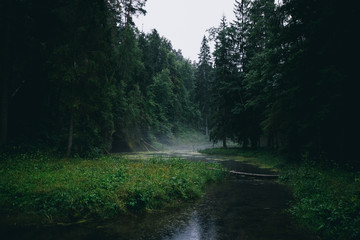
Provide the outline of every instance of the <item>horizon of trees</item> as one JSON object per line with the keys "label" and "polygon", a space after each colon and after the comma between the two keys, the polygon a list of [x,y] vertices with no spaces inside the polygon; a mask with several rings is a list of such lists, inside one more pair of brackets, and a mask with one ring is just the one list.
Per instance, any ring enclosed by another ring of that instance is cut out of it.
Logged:
{"label": "horizon of trees", "polygon": [[0,4],[2,30],[1,45],[2,58],[1,71],[1,120],[0,145],[5,148],[14,146],[45,147],[62,152],[67,156],[74,154],[82,155],[140,148],[151,148],[144,144],[155,139],[166,142],[184,126],[194,127],[197,123],[200,114],[193,102],[194,94],[194,65],[182,56],[180,51],[174,50],[169,40],[161,36],[155,29],[147,34],[138,31],[132,20],[134,16],[145,13],[146,0],[95,0],[90,2],[85,0],[4,0]]}
{"label": "horizon of trees", "polygon": [[[354,136],[357,128],[355,100],[355,68],[354,54],[357,44],[354,36],[356,7],[333,0],[234,0],[235,21],[229,23],[224,16],[218,27],[211,28],[202,41],[198,63],[194,64],[183,57],[180,50],[173,49],[171,42],[154,30],[146,34],[138,30],[132,20],[134,16],[145,13],[146,0],[95,0],[90,2],[85,0],[5,0],[0,2],[1,46],[2,60],[0,67],[0,148],[9,149],[18,146],[39,147],[54,149],[66,155],[100,153],[149,147],[148,143],[155,140],[166,142],[186,127],[202,130],[214,142],[221,141],[225,148],[229,139],[244,147],[257,148],[264,145],[264,138],[268,148],[280,149],[292,159],[315,159],[359,167],[359,163],[354,154],[355,145]],[[209,44],[214,41],[215,49],[211,53]]]}
{"label": "horizon of trees", "polygon": [[[360,167],[353,153],[355,148],[352,138],[356,124],[350,112],[355,110],[352,91],[355,80],[354,65],[351,55],[356,44],[352,32],[354,28],[356,11],[352,6],[333,0],[306,1],[302,0],[285,0],[281,2],[270,0],[236,0],[234,11],[237,20],[229,23],[224,16],[218,27],[209,30],[202,43],[196,75],[197,97],[203,118],[209,121],[211,141],[222,141],[225,148],[228,138],[244,147],[258,148],[266,138],[267,148],[280,149],[292,159],[303,159],[309,158],[324,161],[334,161],[341,164]],[[209,53],[209,41],[215,41],[215,49],[213,53]]]}

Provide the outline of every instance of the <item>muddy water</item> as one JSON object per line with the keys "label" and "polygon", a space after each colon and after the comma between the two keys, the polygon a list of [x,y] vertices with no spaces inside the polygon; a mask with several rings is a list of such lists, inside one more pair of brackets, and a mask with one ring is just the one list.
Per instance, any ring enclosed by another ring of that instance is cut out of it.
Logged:
{"label": "muddy water", "polygon": [[[97,222],[89,222],[67,226],[36,227],[0,227],[0,233],[8,239],[103,239],[164,240],[216,240],[225,239],[233,240],[237,239],[242,240],[297,240],[316,239],[316,238],[299,229],[285,211],[288,202],[291,198],[291,194],[286,187],[272,180],[236,177],[234,176],[222,183],[211,185],[201,199],[182,206],[178,209],[148,214],[127,217],[109,221]],[[258,173],[271,173],[271,170],[261,169],[248,164],[229,159],[209,157],[194,152],[190,149],[182,149],[182,150],[163,153],[158,153],[166,156],[173,155],[194,160],[205,159],[212,161],[220,160],[223,165],[232,170],[244,171]],[[153,154],[141,154],[143,158],[149,157]],[[139,153],[131,156],[139,158]]]}

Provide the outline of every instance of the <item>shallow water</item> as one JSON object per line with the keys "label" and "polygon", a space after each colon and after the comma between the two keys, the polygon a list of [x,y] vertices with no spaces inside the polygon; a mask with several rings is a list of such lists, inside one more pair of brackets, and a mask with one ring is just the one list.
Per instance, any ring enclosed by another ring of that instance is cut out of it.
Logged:
{"label": "shallow water", "polygon": [[[209,187],[203,197],[196,201],[182,205],[181,208],[173,209],[161,212],[143,214],[136,216],[122,217],[111,221],[89,222],[67,226],[43,226],[35,227],[13,226],[0,226],[0,234],[8,239],[81,239],[134,240],[215,240],[226,239],[233,240],[237,239],[242,240],[297,240],[316,239],[315,237],[298,228],[288,214],[284,211],[287,207],[287,203],[291,200],[291,195],[287,187],[272,180],[238,177],[234,176],[220,184],[214,184]],[[235,161],[230,158],[222,158],[220,162],[231,170],[244,171],[256,173],[271,173],[270,169],[261,169],[245,163]],[[157,153],[166,156],[173,155],[194,160],[204,160],[215,161],[220,159],[199,154],[188,148],[169,152]],[[142,158],[152,157],[153,153],[141,153]],[[141,154],[130,154],[137,157]]]}

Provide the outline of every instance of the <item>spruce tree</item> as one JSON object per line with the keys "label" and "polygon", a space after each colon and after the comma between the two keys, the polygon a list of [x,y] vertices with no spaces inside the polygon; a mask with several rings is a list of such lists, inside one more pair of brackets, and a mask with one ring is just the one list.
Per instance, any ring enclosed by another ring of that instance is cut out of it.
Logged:
{"label": "spruce tree", "polygon": [[210,113],[211,97],[210,90],[210,86],[212,82],[212,66],[210,49],[208,39],[204,35],[201,45],[199,56],[199,61],[197,65],[196,73],[196,77],[195,90],[196,91],[195,98],[199,106],[200,111],[202,115],[203,121],[205,124],[205,133],[208,137],[209,131],[208,127]]}
{"label": "spruce tree", "polygon": [[221,140],[223,144],[223,148],[227,146],[227,138],[233,138],[233,133],[231,124],[232,116],[232,111],[234,99],[234,90],[232,86],[237,75],[238,71],[236,67],[236,63],[234,57],[234,43],[233,36],[234,32],[234,28],[229,25],[225,17],[223,17],[219,26],[215,42],[214,61],[214,80],[211,87],[212,97],[212,101],[211,132],[210,137],[214,142]]}

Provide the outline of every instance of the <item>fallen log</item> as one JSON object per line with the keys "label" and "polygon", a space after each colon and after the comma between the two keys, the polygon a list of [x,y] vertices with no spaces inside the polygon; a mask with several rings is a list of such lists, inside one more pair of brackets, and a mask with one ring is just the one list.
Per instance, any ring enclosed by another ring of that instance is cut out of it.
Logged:
{"label": "fallen log", "polygon": [[[232,170],[231,171],[223,170],[225,172],[237,175],[253,177],[268,178],[279,178],[279,175],[264,174],[250,173],[244,172],[240,172]],[[209,169],[214,170],[219,170],[214,168],[209,168]]]}
{"label": "fallen log", "polygon": [[234,170],[230,171],[227,171],[230,173],[239,175],[248,176],[256,177],[271,178],[279,178],[279,175],[263,174],[252,173],[242,172],[232,171]]}

